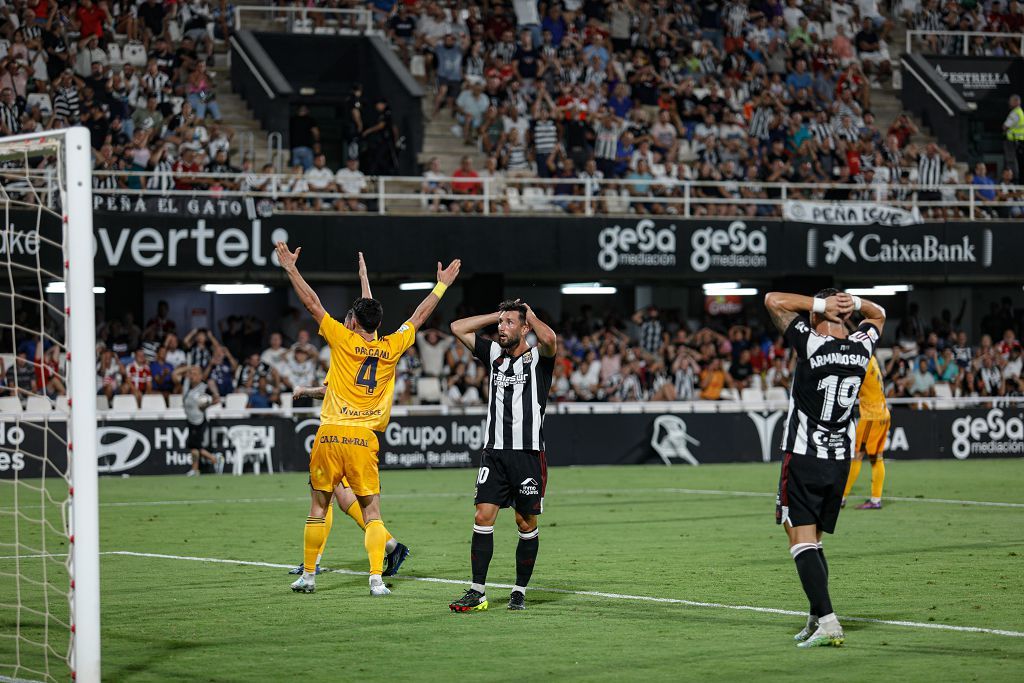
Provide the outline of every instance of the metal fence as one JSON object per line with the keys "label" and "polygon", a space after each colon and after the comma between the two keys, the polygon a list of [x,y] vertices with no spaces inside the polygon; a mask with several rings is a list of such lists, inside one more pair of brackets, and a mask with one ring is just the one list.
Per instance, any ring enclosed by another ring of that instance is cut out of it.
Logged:
{"label": "metal fence", "polygon": [[[311,189],[304,175],[254,173],[231,175],[203,173],[174,174],[133,171],[94,171],[98,209],[102,209],[102,198],[168,197],[172,198],[253,201],[280,213],[347,211],[380,214],[424,214],[439,211],[500,215],[513,213],[598,215],[659,214],[682,216],[780,216],[787,201],[860,201],[920,213],[923,218],[968,218],[973,220],[1019,218],[1024,214],[1024,185],[1001,186],[964,184],[933,186],[906,183],[866,185],[859,183],[806,183],[743,181],[683,181],[672,179],[594,179],[503,176],[477,177],[367,176],[349,181],[363,188],[352,192]],[[107,178],[113,178],[117,188],[105,188]]]}
{"label": "metal fence", "polygon": [[959,31],[936,31],[915,29],[907,31],[905,37],[906,42],[905,52],[909,54],[915,51],[922,52],[921,46],[928,42],[928,38],[936,38],[940,46],[941,54],[955,54],[968,55],[973,54],[972,47],[989,48],[993,41],[1011,41],[1017,44],[1017,56],[1024,55],[1024,33],[971,32]]}

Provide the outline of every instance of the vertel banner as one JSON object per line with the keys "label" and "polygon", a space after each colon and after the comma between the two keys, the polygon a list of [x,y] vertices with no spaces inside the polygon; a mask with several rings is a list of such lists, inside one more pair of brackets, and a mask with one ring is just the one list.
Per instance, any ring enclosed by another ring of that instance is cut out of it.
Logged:
{"label": "vertel banner", "polygon": [[[623,218],[477,217],[399,217],[275,216],[255,218],[152,217],[97,213],[94,220],[96,270],[100,277],[119,270],[201,276],[211,270],[230,270],[233,276],[281,274],[272,245],[279,239],[303,248],[303,269],[308,274],[335,274],[337,254],[363,251],[379,271],[393,273],[425,273],[433,261],[462,257],[465,273],[511,272],[565,278],[600,279],[641,276],[672,278],[797,275],[812,272],[891,277],[893,267],[910,276],[943,278],[961,276],[1018,277],[1021,268],[1015,255],[1024,251],[1024,235],[1019,225],[998,223],[937,223],[901,226],[826,225],[786,221]],[[0,253],[34,270],[38,257],[47,269],[60,272],[59,254],[45,244],[59,233],[57,219],[28,212],[11,212],[10,225],[0,235]]]}
{"label": "vertel banner", "polygon": [[[700,414],[550,415],[545,424],[546,451],[551,465],[680,464],[778,461],[784,410],[736,413]],[[894,410],[886,457],[900,459],[1024,457],[1024,408],[987,409],[928,411]],[[407,416],[394,418],[379,438],[381,469],[476,467],[484,438],[484,416]],[[138,420],[101,423],[99,427],[98,468],[103,475],[183,474],[189,467],[185,421]],[[319,422],[316,417],[214,420],[208,433],[207,448],[226,457],[229,471],[235,454],[227,433],[231,426],[244,425],[256,428],[261,438],[271,442],[274,468],[279,471],[305,471]],[[37,422],[0,420],[0,479],[39,477],[43,464],[35,454],[43,453],[44,439],[49,439],[47,476],[57,476],[66,467],[60,446],[66,422],[53,422],[48,432]]]}

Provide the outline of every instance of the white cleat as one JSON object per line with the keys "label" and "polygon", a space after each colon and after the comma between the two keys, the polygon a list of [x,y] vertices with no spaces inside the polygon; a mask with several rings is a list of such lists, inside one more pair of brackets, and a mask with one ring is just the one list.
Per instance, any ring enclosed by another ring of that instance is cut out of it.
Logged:
{"label": "white cleat", "polygon": [[386,586],[378,577],[378,582],[370,582],[369,587],[371,596],[383,596],[390,595],[391,591]]}
{"label": "white cleat", "polygon": [[809,616],[805,627],[799,632],[793,636],[794,640],[800,642],[806,641],[818,628],[818,623],[817,618]]}
{"label": "white cleat", "polygon": [[307,579],[306,576],[299,576],[301,577],[291,584],[291,588],[294,592],[307,593],[311,593],[315,592],[315,581]]}
{"label": "white cleat", "polygon": [[802,648],[825,647],[840,647],[845,643],[845,638],[844,634],[841,630],[832,632],[828,632],[820,627],[803,642],[798,643],[797,647]]}

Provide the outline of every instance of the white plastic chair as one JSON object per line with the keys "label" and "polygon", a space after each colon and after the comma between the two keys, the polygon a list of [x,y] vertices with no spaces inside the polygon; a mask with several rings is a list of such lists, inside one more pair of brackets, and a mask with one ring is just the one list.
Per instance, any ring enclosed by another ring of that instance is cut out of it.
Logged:
{"label": "white plastic chair", "polygon": [[122,413],[130,413],[135,414],[138,410],[138,404],[134,396],[130,394],[119,394],[114,396],[111,405],[111,411]]}
{"label": "white plastic chair", "polygon": [[249,396],[243,392],[233,392],[224,397],[224,408],[227,410],[243,410],[247,407]]}
{"label": "white plastic chair", "polygon": [[63,414],[68,414],[70,411],[70,401],[68,395],[57,395],[55,403],[55,410]]}
{"label": "white plastic chair", "polygon": [[106,396],[101,394],[96,396],[96,409],[99,411],[106,411],[110,409],[110,405],[108,400]]}
{"label": "white plastic chair", "polygon": [[183,409],[183,394],[170,394],[168,397],[168,409]]}
{"label": "white plastic chair", "polygon": [[953,398],[952,389],[948,383],[936,383],[933,387],[935,394],[934,408],[945,410],[956,408],[956,402]]}
{"label": "white plastic chair", "polygon": [[167,408],[167,404],[162,394],[156,393],[158,394],[144,394],[142,397],[141,410],[146,411],[165,411]]}
{"label": "white plastic chair", "polygon": [[695,466],[700,464],[688,449],[690,445],[699,446],[701,442],[688,434],[686,423],[676,415],[662,415],[655,419],[652,433],[651,446],[661,458],[665,465],[672,465],[671,458],[678,458]]}
{"label": "white plastic chair", "polygon": [[254,474],[259,475],[261,471],[261,462],[265,460],[268,473],[273,474],[272,454],[273,440],[267,435],[274,433],[266,429],[249,425],[236,425],[228,429],[228,437],[234,449],[233,475],[240,476],[243,472],[245,460],[252,459]]}
{"label": "white plastic chair", "polygon": [[417,382],[416,389],[416,393],[420,403],[439,403],[441,399],[442,395],[440,379],[432,377],[421,377]]}
{"label": "white plastic chair", "polygon": [[740,397],[742,402],[747,409],[760,410],[765,408],[765,397],[763,392],[757,388],[745,388],[741,390]]}
{"label": "white plastic chair", "polygon": [[0,413],[23,413],[23,408],[20,399],[16,396],[5,396],[0,398]]}
{"label": "white plastic chair", "polygon": [[785,389],[781,387],[771,387],[766,390],[765,395],[766,401],[773,403],[784,403],[788,401],[788,395]]}
{"label": "white plastic chair", "polygon": [[32,413],[48,413],[53,411],[53,405],[49,399],[43,396],[32,395],[28,397],[25,407],[25,412]]}

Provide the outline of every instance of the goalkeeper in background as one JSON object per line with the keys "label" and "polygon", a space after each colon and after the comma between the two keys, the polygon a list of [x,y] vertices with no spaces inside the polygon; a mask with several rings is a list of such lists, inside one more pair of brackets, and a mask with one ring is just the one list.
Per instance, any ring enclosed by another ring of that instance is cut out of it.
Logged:
{"label": "goalkeeper in background", "polygon": [[860,417],[856,426],[855,456],[851,465],[843,496],[842,504],[845,508],[847,498],[860,472],[864,456],[867,455],[871,466],[871,498],[855,509],[882,509],[881,499],[885,475],[885,467],[883,453],[890,428],[890,413],[886,402],[881,371],[876,357],[872,356],[866,369],[865,377],[859,393],[859,403]]}
{"label": "goalkeeper in background", "polygon": [[[365,524],[359,503],[346,478],[343,478],[340,484],[335,488],[334,497],[340,508],[365,532]],[[400,543],[388,532],[385,550],[385,566],[382,576],[386,577],[395,575],[410,553],[408,547]],[[308,398],[323,400],[326,393],[326,384],[318,387],[296,387],[293,391],[293,399]],[[320,563],[333,523],[333,504],[330,504],[326,512],[325,521],[326,531],[316,559],[316,575],[323,572]],[[359,251],[358,256],[359,265],[358,270],[361,289],[361,297],[371,299],[372,295],[363,253]],[[290,570],[289,574],[301,575],[305,569],[301,561],[296,567]],[[346,318],[354,314],[348,311]]]}

